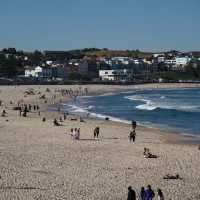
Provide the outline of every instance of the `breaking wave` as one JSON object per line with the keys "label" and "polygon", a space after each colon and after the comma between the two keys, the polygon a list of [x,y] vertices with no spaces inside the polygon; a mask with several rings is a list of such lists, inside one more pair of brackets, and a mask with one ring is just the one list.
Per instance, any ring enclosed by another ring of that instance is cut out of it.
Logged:
{"label": "breaking wave", "polygon": [[[180,104],[178,101],[175,105],[173,102],[173,104],[168,101],[167,103],[165,102],[161,102],[167,97],[163,96],[159,97],[159,99],[158,98],[157,102],[153,101],[154,100],[147,99],[142,96],[136,95],[132,95],[134,96],[125,96],[124,98],[128,99],[132,101],[138,101],[145,102],[145,104],[141,104],[136,106],[135,108],[141,110],[146,110],[150,111],[158,109],[179,110],[178,111],[196,112],[199,112],[200,110],[200,106],[184,105],[180,105]],[[160,98],[160,101],[159,100]]]}
{"label": "breaking wave", "polygon": [[116,122],[120,122],[128,124],[131,124],[131,121],[123,119],[122,119],[115,117],[107,115],[97,113],[88,111],[93,108],[95,107],[93,106],[84,107],[80,107],[75,105],[67,105],[70,107],[68,107],[71,113],[75,113],[75,114],[77,113],[83,116],[85,116],[93,118],[97,118],[102,119],[109,118],[109,120]]}

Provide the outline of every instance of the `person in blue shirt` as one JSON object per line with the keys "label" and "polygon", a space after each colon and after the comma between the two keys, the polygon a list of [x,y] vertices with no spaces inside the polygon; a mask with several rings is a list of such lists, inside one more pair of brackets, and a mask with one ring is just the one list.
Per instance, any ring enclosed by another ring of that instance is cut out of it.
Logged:
{"label": "person in blue shirt", "polygon": [[152,200],[155,196],[155,194],[153,190],[152,190],[150,185],[148,185],[146,190],[145,191],[145,200]]}

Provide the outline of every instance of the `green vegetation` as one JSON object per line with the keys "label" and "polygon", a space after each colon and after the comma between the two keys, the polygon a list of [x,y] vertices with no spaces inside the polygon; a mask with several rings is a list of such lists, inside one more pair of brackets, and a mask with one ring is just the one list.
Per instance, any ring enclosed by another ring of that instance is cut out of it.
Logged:
{"label": "green vegetation", "polygon": [[82,75],[78,73],[73,73],[69,74],[69,75],[68,79],[70,80],[74,80],[87,81],[91,81],[91,77],[88,75]]}
{"label": "green vegetation", "polygon": [[97,56],[113,57],[118,57],[116,56],[123,57],[133,57],[138,58],[149,57],[153,55],[152,53],[140,52],[142,51],[136,50],[126,50],[122,51],[118,50],[113,50],[103,49],[101,50],[90,50],[86,51],[84,50],[82,51],[86,54],[84,55],[91,56],[95,56],[99,57]]}
{"label": "green vegetation", "polygon": [[9,56],[7,59],[6,57],[1,55],[0,60],[0,74],[2,74],[4,76],[11,77],[15,76],[24,70],[23,69],[21,62],[12,56]]}
{"label": "green vegetation", "polygon": [[151,74],[147,77],[151,80],[159,80],[157,79],[162,78],[164,80],[168,81],[172,80],[170,81],[183,80],[198,80],[198,78],[193,75],[195,74],[186,72],[172,71],[167,71],[169,72],[164,72],[155,74]]}

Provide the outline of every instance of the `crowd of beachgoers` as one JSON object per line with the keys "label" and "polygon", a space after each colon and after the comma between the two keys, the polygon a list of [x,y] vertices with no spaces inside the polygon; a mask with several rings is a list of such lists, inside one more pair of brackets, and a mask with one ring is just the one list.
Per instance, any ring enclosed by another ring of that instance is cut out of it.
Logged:
{"label": "crowd of beachgoers", "polygon": [[[126,124],[113,122],[108,119],[103,120],[91,119],[73,115],[66,110],[61,109],[60,104],[69,101],[75,101],[79,96],[90,95],[100,92],[106,92],[123,90],[121,86],[73,86],[66,86],[4,86],[0,87],[0,107],[1,111],[0,124],[0,156],[1,160],[0,169],[0,189],[1,187],[0,199],[114,199],[125,199],[132,200],[136,199],[147,200],[156,199],[160,200],[167,199],[200,199],[200,194],[197,189],[200,183],[198,167],[200,163],[198,145],[189,145],[177,142],[186,139],[180,136],[168,133],[162,133],[159,129],[147,128],[137,126],[137,122],[132,121],[132,124]],[[53,112],[47,109],[51,105],[57,105],[57,110]],[[124,88],[124,90],[135,89],[129,86]],[[151,185],[155,186],[155,190],[151,189]],[[142,185],[147,185],[146,189]]]}

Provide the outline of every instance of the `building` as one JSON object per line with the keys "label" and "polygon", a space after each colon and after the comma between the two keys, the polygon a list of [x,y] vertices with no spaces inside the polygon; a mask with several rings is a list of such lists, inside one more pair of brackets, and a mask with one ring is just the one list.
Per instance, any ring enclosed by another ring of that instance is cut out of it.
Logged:
{"label": "building", "polygon": [[36,78],[40,76],[38,75],[42,73],[42,68],[40,66],[34,67],[26,66],[25,69],[25,77],[36,77]]}
{"label": "building", "polygon": [[165,61],[165,56],[158,56],[157,58],[157,62],[160,63],[164,63]]}
{"label": "building", "polygon": [[108,81],[126,81],[130,79],[131,74],[132,74],[130,70],[126,69],[117,69],[115,70],[99,70],[99,77],[101,80]]}
{"label": "building", "polygon": [[164,57],[166,55],[163,53],[154,53],[153,56],[155,58],[160,57]]}
{"label": "building", "polygon": [[176,59],[166,59],[165,62],[166,65],[173,65],[171,66],[176,65]]}
{"label": "building", "polygon": [[87,60],[82,60],[72,59],[74,60],[70,60],[67,66],[68,75],[69,74],[74,74],[87,75],[88,73],[88,64]]}
{"label": "building", "polygon": [[52,78],[55,79],[60,79],[64,80],[68,78],[68,71],[66,66],[60,65],[58,66],[53,66],[52,69]]}
{"label": "building", "polygon": [[25,70],[25,77],[29,77],[36,78],[45,79],[52,78],[52,69],[49,67],[43,67],[43,68],[39,66],[35,67],[26,67]]}
{"label": "building", "polygon": [[179,66],[184,66],[188,64],[190,62],[191,58],[187,57],[177,57],[175,59],[176,61],[176,65]]}
{"label": "building", "polygon": [[150,65],[153,64],[154,61],[152,57],[147,57],[143,58],[142,62],[143,60],[143,63]]}

